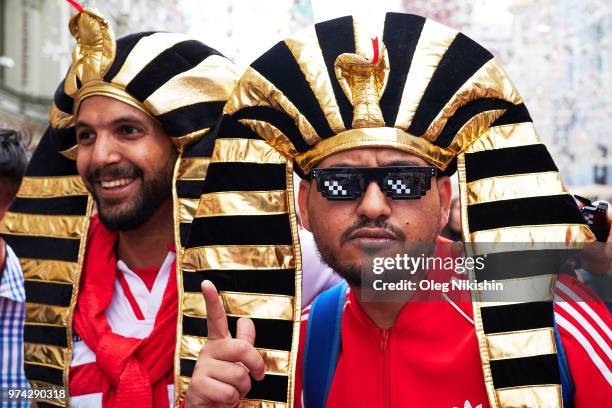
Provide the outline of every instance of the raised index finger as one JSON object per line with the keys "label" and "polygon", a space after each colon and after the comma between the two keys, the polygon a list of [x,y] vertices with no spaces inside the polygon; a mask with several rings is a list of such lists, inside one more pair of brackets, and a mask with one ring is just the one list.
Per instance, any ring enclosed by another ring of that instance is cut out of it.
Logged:
{"label": "raised index finger", "polygon": [[201,287],[206,306],[208,335],[208,340],[214,340],[231,338],[230,331],[229,333],[227,318],[222,303],[219,298],[217,290],[213,283],[210,281],[206,280],[202,282]]}

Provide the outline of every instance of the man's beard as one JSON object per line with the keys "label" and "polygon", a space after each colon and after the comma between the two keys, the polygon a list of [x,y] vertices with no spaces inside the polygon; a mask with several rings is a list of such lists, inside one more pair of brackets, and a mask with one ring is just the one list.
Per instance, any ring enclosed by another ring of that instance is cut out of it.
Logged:
{"label": "man's beard", "polygon": [[[339,275],[346,280],[349,285],[357,287],[361,287],[361,275],[364,259],[360,260],[360,264],[342,262],[338,253],[332,248],[326,245],[321,241],[318,233],[313,230],[313,235],[316,246],[323,261]],[[389,230],[402,242],[405,240],[405,235],[402,230],[380,218],[374,220],[366,218],[361,218],[343,232],[340,238],[340,246],[344,245],[349,241],[352,234],[359,229],[364,228],[379,228]],[[365,255],[372,255],[380,250],[375,250],[369,251],[364,249]]]}
{"label": "man's beard", "polygon": [[124,232],[138,228],[151,218],[156,211],[172,196],[172,184],[174,164],[174,160],[168,160],[167,165],[154,174],[149,178],[145,178],[144,172],[139,168],[133,165],[119,165],[95,170],[87,174],[86,178],[89,184],[93,185],[103,176],[109,176],[116,179],[125,178],[141,179],[141,188],[132,199],[127,207],[115,210],[111,207],[123,204],[118,202],[106,203],[96,196],[95,189],[91,189],[92,195],[96,203],[100,220],[109,230]]}
{"label": "man's beard", "polygon": [[375,256],[392,257],[398,253],[402,254],[406,253],[412,256],[418,256],[422,253],[429,253],[435,243],[435,239],[439,232],[439,229],[434,229],[430,238],[423,242],[406,243],[406,237],[403,231],[394,225],[381,218],[375,220],[362,218],[344,231],[340,238],[340,242],[341,246],[347,243],[354,232],[362,228],[379,228],[388,230],[395,234],[397,240],[384,248],[369,249],[363,248],[364,256],[358,263],[352,263],[342,262],[338,253],[332,248],[321,242],[319,235],[313,229],[313,235],[317,249],[321,258],[334,272],[347,281],[350,286],[361,288],[362,284],[362,272],[372,273],[372,258]]}

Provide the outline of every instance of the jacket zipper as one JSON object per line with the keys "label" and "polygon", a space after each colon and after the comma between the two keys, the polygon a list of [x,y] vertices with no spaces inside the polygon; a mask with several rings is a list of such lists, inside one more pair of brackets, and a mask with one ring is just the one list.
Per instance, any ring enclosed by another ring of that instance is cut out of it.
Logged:
{"label": "jacket zipper", "polygon": [[390,408],[390,391],[389,376],[388,372],[389,368],[389,355],[388,348],[390,329],[382,329],[380,339],[380,350],[383,354],[382,359],[383,359],[382,368],[382,381],[383,403],[383,408]]}

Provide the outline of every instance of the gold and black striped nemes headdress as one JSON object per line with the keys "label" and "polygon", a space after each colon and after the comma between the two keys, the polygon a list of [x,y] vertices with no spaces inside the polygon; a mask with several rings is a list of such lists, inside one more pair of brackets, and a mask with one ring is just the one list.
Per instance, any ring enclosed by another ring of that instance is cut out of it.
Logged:
{"label": "gold and black striped nemes headdress", "polygon": [[[188,300],[199,295],[199,281],[210,278],[221,290],[230,317],[251,316],[257,329],[256,347],[267,355],[267,377],[254,385],[246,400],[272,401],[279,406],[291,406],[300,310],[301,260],[294,203],[293,170],[306,175],[323,157],[357,147],[389,147],[415,154],[447,174],[458,171],[465,246],[474,255],[488,253],[490,259],[503,256],[503,250],[483,243],[589,242],[594,239],[559,176],[558,170],[537,134],[523,100],[490,52],[464,35],[431,20],[413,15],[390,13],[369,31],[364,22],[350,16],[319,23],[273,46],[250,65],[239,80],[224,110],[224,117],[216,132],[214,149],[182,265],[186,292],[183,306],[181,375],[188,378],[194,366],[187,357],[204,338],[205,313]],[[551,268],[529,266],[528,261],[523,268],[486,270],[499,282],[506,283],[519,293],[534,293],[521,301],[490,304],[480,291],[473,292],[474,315],[487,393],[492,407],[558,407],[562,406],[559,375],[553,331],[552,285],[555,278]],[[472,273],[471,279],[491,279],[491,275]],[[533,292],[532,287],[546,287],[545,291]]]}
{"label": "gold and black striped nemes headdress", "polygon": [[[99,12],[85,8],[70,20],[69,28],[76,40],[71,68],[55,94],[48,127],[34,154],[14,203],[0,224],[0,232],[17,254],[24,272],[27,303],[24,335],[25,347],[25,370],[32,387],[68,386],[68,369],[72,356],[72,318],[78,294],[78,284],[84,256],[93,201],[76,169],[75,115],[82,100],[95,94],[113,98],[142,110],[161,124],[180,152],[174,175],[174,217],[177,252],[179,261],[182,244],[187,238],[192,217],[196,210],[212,147],[206,135],[215,125],[238,77],[232,63],[217,51],[198,41],[181,34],[162,32],[137,33],[115,40],[109,24]],[[65,402],[57,397],[38,402],[39,406],[63,406]]]}

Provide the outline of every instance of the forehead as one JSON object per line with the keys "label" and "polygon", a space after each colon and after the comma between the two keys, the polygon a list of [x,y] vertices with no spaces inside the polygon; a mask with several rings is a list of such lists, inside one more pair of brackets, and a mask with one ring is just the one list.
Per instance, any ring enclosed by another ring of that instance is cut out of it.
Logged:
{"label": "forehead", "polygon": [[424,166],[429,165],[425,160],[413,154],[399,150],[390,148],[367,147],[369,148],[356,148],[333,154],[320,161],[316,167],[321,168],[333,167],[337,165],[359,167],[371,167],[395,165],[401,165]]}
{"label": "forehead", "polygon": [[81,121],[94,122],[89,124],[95,124],[95,122],[109,122],[121,117],[128,117],[134,120],[138,120],[146,123],[154,121],[148,115],[132,106],[113,98],[99,95],[95,95],[87,98],[82,101],[77,112],[76,119]]}

